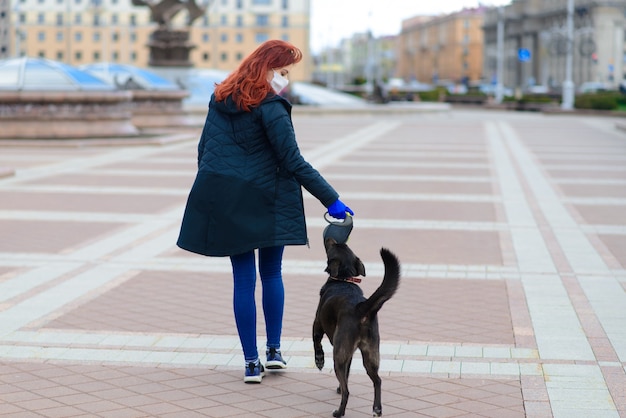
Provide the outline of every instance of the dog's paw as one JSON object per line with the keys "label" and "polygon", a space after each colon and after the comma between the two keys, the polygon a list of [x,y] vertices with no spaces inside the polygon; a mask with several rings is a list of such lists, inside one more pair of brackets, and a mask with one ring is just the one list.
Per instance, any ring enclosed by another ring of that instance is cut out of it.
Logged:
{"label": "dog's paw", "polygon": [[373,408],[373,415],[374,417],[378,417],[382,416],[382,408],[380,407],[377,407]]}
{"label": "dog's paw", "polygon": [[345,415],[345,414],[340,412],[339,410],[335,410],[332,415],[334,416],[332,417],[341,417]]}
{"label": "dog's paw", "polygon": [[323,369],[325,362],[324,353],[322,352],[320,353],[316,353],[315,356],[315,363],[318,369],[321,370]]}

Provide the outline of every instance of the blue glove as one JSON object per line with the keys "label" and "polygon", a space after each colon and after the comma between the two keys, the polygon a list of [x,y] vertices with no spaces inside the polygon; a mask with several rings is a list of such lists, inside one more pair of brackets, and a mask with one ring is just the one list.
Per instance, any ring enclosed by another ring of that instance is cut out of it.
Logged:
{"label": "blue glove", "polygon": [[354,212],[342,202],[338,199],[327,208],[329,215],[334,218],[341,219],[345,219],[347,211],[350,215],[354,215]]}

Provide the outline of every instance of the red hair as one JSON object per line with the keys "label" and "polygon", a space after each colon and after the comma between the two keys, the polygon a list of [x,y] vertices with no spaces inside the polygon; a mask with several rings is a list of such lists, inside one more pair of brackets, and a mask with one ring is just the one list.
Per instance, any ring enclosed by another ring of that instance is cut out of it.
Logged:
{"label": "red hair", "polygon": [[216,86],[214,93],[217,101],[224,101],[229,95],[239,108],[248,112],[251,107],[258,105],[269,93],[273,91],[267,79],[267,74],[269,70],[280,68],[301,62],[302,56],[301,50],[286,41],[278,40],[270,40],[265,42],[243,60],[237,69],[233,72],[221,83]]}

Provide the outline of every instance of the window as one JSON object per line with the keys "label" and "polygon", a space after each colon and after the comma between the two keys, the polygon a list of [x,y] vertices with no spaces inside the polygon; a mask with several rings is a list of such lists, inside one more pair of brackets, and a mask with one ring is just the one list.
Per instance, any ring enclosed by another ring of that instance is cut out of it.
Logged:
{"label": "window", "polygon": [[119,40],[119,33],[117,32],[113,32],[111,36],[112,41],[115,43],[117,43]]}
{"label": "window", "polygon": [[94,32],[93,35],[93,41],[95,42],[99,42],[101,38],[101,36],[100,32]]}
{"label": "window", "polygon": [[45,58],[45,52],[43,51],[39,51],[38,56],[40,58]]}
{"label": "window", "polygon": [[223,62],[227,61],[228,57],[228,54],[226,52],[222,52],[224,53],[221,53],[221,61]]}
{"label": "window", "polygon": [[56,16],[56,25],[58,26],[62,26],[63,24],[63,13],[57,13]]}
{"label": "window", "polygon": [[133,62],[137,60],[137,53],[133,51],[132,53],[131,51],[130,58],[132,62],[133,60]]}
{"label": "window", "polygon": [[203,17],[203,26],[207,27],[208,25],[209,27],[209,16],[205,15]]}
{"label": "window", "polygon": [[238,43],[242,43],[243,41],[243,34],[239,33],[238,32],[235,36],[235,41]]}
{"label": "window", "polygon": [[209,42],[210,38],[209,34],[207,33],[203,33],[202,36],[202,42]]}
{"label": "window", "polygon": [[38,13],[37,18],[37,23],[42,24],[45,22],[45,17],[44,13]]}
{"label": "window", "polygon": [[61,51],[57,51],[56,55],[56,59],[60,61],[63,60],[63,52]]}
{"label": "window", "polygon": [[209,53],[205,53],[207,52],[203,53],[202,58],[204,62],[209,61],[210,57]]}
{"label": "window", "polygon": [[255,5],[271,5],[271,0],[252,0],[252,4]]}
{"label": "window", "polygon": [[289,26],[289,17],[287,16],[282,16],[281,22],[281,26],[284,28],[290,27]]}
{"label": "window", "polygon": [[132,14],[130,16],[130,25],[132,26],[136,26],[136,15]]}
{"label": "window", "polygon": [[80,32],[76,32],[74,35],[74,39],[77,43],[78,42],[82,41],[82,33]]}
{"label": "window", "polygon": [[259,14],[261,15],[256,15],[256,25],[261,27],[265,27],[268,26],[269,22],[269,16],[265,14]]}
{"label": "window", "polygon": [[270,39],[267,33],[256,33],[255,36],[255,42],[260,44]]}
{"label": "window", "polygon": [[38,37],[37,35],[38,41],[45,41],[45,32],[41,31],[39,32],[38,33]]}
{"label": "window", "polygon": [[220,24],[224,26],[228,24],[228,20],[226,15],[221,15],[220,20]]}
{"label": "window", "polygon": [[57,31],[56,36],[56,40],[59,41],[63,41],[64,37],[64,32],[62,31]]}
{"label": "window", "polygon": [[289,1],[287,0],[282,0],[282,9],[284,10],[288,10],[289,8]]}
{"label": "window", "polygon": [[25,13],[20,13],[19,16],[19,22],[22,23],[26,23],[26,17]]}
{"label": "window", "polygon": [[82,22],[82,15],[79,13],[78,12],[75,16],[74,20],[75,24],[81,24]]}
{"label": "window", "polygon": [[115,50],[112,54],[112,59],[115,63],[116,62],[119,60],[119,53],[116,51]]}
{"label": "window", "polygon": [[137,34],[135,32],[131,32],[133,33],[130,33],[129,37],[130,37],[131,42],[136,42],[137,38]]}
{"label": "window", "polygon": [[95,14],[93,17],[93,26],[100,26],[100,16],[99,14]]}
{"label": "window", "polygon": [[224,43],[228,42],[228,35],[224,33],[222,33],[220,39],[222,43]]}
{"label": "window", "polygon": [[236,0],[236,9],[237,9],[241,10],[243,8],[243,4],[242,0]]}
{"label": "window", "polygon": [[236,59],[237,61],[241,61],[243,58],[243,54],[240,52],[236,54]]}
{"label": "window", "polygon": [[115,13],[114,12],[111,16],[111,24],[115,25],[118,24],[118,19],[119,19],[117,14]]}
{"label": "window", "polygon": [[74,53],[75,57],[76,62],[77,61],[81,61],[82,59],[82,52],[78,51]]}
{"label": "window", "polygon": [[243,27],[243,16],[239,15],[237,16],[236,17],[236,27]]}
{"label": "window", "polygon": [[100,59],[100,53],[96,51],[96,52],[93,53],[93,60],[95,61],[99,61]]}

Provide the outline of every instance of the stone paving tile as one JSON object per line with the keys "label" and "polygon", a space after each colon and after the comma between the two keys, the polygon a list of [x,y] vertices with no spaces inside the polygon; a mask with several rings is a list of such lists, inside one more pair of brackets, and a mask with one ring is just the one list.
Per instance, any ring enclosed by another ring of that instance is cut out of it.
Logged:
{"label": "stone paving tile", "polygon": [[[232,310],[232,291],[229,286],[231,279],[228,274],[207,274],[158,271],[142,272],[98,297],[41,326],[50,329],[72,329],[112,331],[176,333],[219,335],[236,335]],[[381,335],[386,339],[401,341],[452,342],[495,344],[514,344],[505,282],[499,281],[447,280],[406,280],[401,283],[401,290],[380,312]],[[319,291],[325,280],[321,274],[318,279],[285,277],[286,302],[283,337],[308,337],[315,313]],[[366,294],[371,294],[380,283],[380,278],[365,278],[362,286]],[[262,312],[257,305],[260,334],[264,328]],[[221,298],[214,298],[215,294],[223,294]],[[256,294],[260,298],[260,288]]]}
{"label": "stone paving tile", "polygon": [[190,187],[193,182],[193,175],[165,175],[159,176],[155,175],[137,176],[132,177],[125,175],[111,175],[110,173],[102,174],[95,172],[91,172],[80,176],[70,175],[64,175],[50,176],[46,178],[24,183],[31,185],[58,185],[81,186],[110,187],[139,187],[156,189],[171,188],[185,188]]}
{"label": "stone paving tile", "polygon": [[[338,405],[340,397],[335,393],[336,379],[331,373],[309,373],[287,372],[267,375],[262,385],[245,385],[245,391],[241,391],[240,370],[231,368],[214,369],[148,368],[106,365],[76,366],[59,362],[54,364],[2,362],[0,366],[0,380],[3,384],[0,393],[0,401],[10,404],[12,408],[0,410],[0,416],[18,416],[19,411],[51,416],[89,415],[103,417],[132,416],[251,416],[283,417],[328,416]],[[385,416],[461,416],[479,413],[483,416],[524,417],[524,407],[519,380],[429,378],[400,375],[383,376],[383,410]],[[373,391],[368,377],[362,373],[356,372],[350,375],[350,397],[346,416],[363,416],[371,414]],[[46,388],[41,388],[41,382],[46,382]]]}
{"label": "stone paving tile", "polygon": [[97,240],[108,234],[120,229],[126,225],[121,223],[94,223],[84,222],[24,220],[0,220],[0,237],[15,237],[10,240],[0,239],[0,252],[14,253],[23,252],[48,253],[58,253],[67,252],[77,247]]}
{"label": "stone paving tile", "polygon": [[122,162],[117,163],[103,164],[98,166],[99,169],[110,170],[136,170],[138,171],[151,170],[155,171],[169,169],[167,170],[186,171],[190,171],[190,177],[193,177],[197,168],[197,156],[190,161],[185,162],[181,159],[176,159],[173,161],[165,161],[161,160],[157,161],[146,159],[142,161]]}
{"label": "stone paving tile", "polygon": [[[355,218],[355,227],[349,241],[351,247],[355,253],[364,260],[370,260],[374,262],[380,262],[379,249],[383,246],[388,248],[397,253],[404,263],[467,265],[504,265],[508,259],[504,253],[503,242],[503,234],[497,232],[481,231],[453,231],[436,229],[416,230],[392,230],[383,228],[372,230],[359,229],[359,219]],[[307,229],[311,247],[295,247],[288,250],[300,259],[314,260],[319,262],[320,258],[324,254],[321,242],[317,242],[318,238],[322,236],[323,228],[313,227]],[[378,243],[374,247],[371,243]]]}
{"label": "stone paving tile", "polygon": [[155,195],[111,194],[86,193],[82,194],[64,193],[3,192],[3,198],[0,202],[0,210],[39,210],[44,209],[48,211],[106,212],[117,213],[140,213],[144,214],[157,213],[185,201],[186,197]]}
{"label": "stone paving tile", "polygon": [[626,187],[623,185],[591,185],[569,184],[562,184],[558,186],[567,197],[576,197],[580,196],[585,197],[598,197],[596,196],[622,198],[626,197]]}
{"label": "stone paving tile", "polygon": [[466,194],[489,195],[493,193],[492,184],[485,182],[438,182],[416,181],[403,181],[398,185],[386,180],[370,180],[359,182],[339,180],[332,179],[333,187],[339,190],[349,190],[351,193],[364,191],[373,192],[389,192],[391,187],[395,190],[405,193],[424,194]]}
{"label": "stone paving tile", "polygon": [[626,171],[592,170],[586,169],[582,166],[580,169],[560,168],[556,168],[553,166],[547,169],[548,173],[554,178],[563,178],[574,179],[578,178],[589,179],[626,179]]}
{"label": "stone paving tile", "polygon": [[[431,175],[463,177],[479,177],[490,176],[490,171],[486,164],[484,168],[479,167],[473,168],[466,168],[462,166],[452,167],[421,166],[417,164],[398,167],[377,167],[377,173],[381,175],[388,175],[392,174],[399,175]],[[372,173],[372,168],[358,163],[351,165],[344,164],[327,168],[322,172],[325,174],[362,174],[366,175]]]}
{"label": "stone paving tile", "polygon": [[1,282],[3,278],[12,276],[13,274],[17,269],[10,267],[8,267],[0,266],[0,282]]}
{"label": "stone paving tile", "polygon": [[622,268],[626,269],[626,236],[622,235],[599,235],[600,240],[607,246],[611,253],[621,264]]}
{"label": "stone paving tile", "polygon": [[607,225],[626,225],[626,205],[613,205],[609,206],[600,204],[588,205],[575,204],[574,207],[577,212],[583,217],[584,221],[590,224]]}
{"label": "stone paving tile", "polygon": [[[483,202],[430,201],[403,201],[390,205],[389,201],[379,200],[374,200],[360,207],[355,204],[359,211],[359,216],[366,218],[375,218],[382,213],[392,219],[412,219],[450,221],[466,221],[489,222],[496,221],[496,211],[493,203]],[[345,193],[346,200],[350,198],[350,193]]]}

